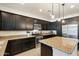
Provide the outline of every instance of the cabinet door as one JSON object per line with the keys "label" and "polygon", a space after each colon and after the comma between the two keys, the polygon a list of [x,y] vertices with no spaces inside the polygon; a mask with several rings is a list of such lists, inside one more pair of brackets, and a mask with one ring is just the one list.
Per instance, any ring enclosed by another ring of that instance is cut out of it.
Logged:
{"label": "cabinet door", "polygon": [[42,30],[47,30],[47,24],[42,24]]}
{"label": "cabinet door", "polygon": [[0,14],[0,30],[2,30],[2,22],[1,11]]}
{"label": "cabinet door", "polygon": [[35,19],[34,22],[34,24],[37,24],[37,26],[34,26],[34,30],[35,29],[43,30],[44,29],[43,22],[42,20]]}
{"label": "cabinet door", "polygon": [[26,51],[31,49],[34,48],[35,48],[35,38],[26,38],[22,39],[22,51]]}
{"label": "cabinet door", "polygon": [[11,50],[10,50],[12,55],[14,55],[18,53],[22,52],[22,40],[14,40],[10,41],[10,44]]}
{"label": "cabinet door", "polygon": [[15,17],[16,25],[16,30],[22,30],[26,29],[26,26],[23,16],[16,15]]}
{"label": "cabinet door", "polygon": [[79,50],[79,43],[76,45],[78,45],[77,49]]}
{"label": "cabinet door", "polygon": [[26,28],[28,30],[32,30],[33,28],[33,19],[31,18],[25,18]]}
{"label": "cabinet door", "polygon": [[48,22],[43,20],[37,20],[33,23],[40,24],[41,26],[42,31],[43,30],[47,30]]}
{"label": "cabinet door", "polygon": [[2,29],[5,30],[14,30],[15,28],[15,16],[12,14],[4,12],[1,12],[2,18]]}
{"label": "cabinet door", "polygon": [[30,44],[29,40],[25,39],[23,39],[22,44],[22,51],[30,50],[29,49],[29,42]]}

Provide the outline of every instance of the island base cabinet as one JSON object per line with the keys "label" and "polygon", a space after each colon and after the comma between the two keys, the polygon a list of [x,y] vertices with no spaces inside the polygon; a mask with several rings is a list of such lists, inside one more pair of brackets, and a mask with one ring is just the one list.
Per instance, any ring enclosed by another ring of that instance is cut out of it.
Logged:
{"label": "island base cabinet", "polygon": [[35,48],[35,40],[29,40],[22,43],[22,51],[31,50],[29,49]]}
{"label": "island base cabinet", "polygon": [[12,56],[25,51],[29,50],[33,48],[35,48],[35,38],[28,38],[26,39],[22,39],[12,40],[8,41],[8,42],[5,52],[4,56]]}
{"label": "island base cabinet", "polygon": [[46,45],[41,43],[41,56],[52,56],[53,54],[52,48]]}

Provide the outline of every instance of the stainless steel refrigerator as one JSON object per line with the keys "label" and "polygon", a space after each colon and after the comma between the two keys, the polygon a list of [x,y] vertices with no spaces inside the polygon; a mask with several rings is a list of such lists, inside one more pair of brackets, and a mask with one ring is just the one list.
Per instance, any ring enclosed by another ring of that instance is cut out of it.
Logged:
{"label": "stainless steel refrigerator", "polygon": [[66,25],[62,25],[62,36],[70,38],[74,38],[78,39],[78,24],[68,24]]}

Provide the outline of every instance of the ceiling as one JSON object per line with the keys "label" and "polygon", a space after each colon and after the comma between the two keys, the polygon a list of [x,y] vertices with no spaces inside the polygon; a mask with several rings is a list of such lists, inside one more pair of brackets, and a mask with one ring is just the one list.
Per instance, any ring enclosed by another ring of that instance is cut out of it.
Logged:
{"label": "ceiling", "polygon": [[[12,9],[15,9],[23,12],[22,12],[29,13],[29,14],[33,14],[35,16],[42,18],[43,19],[50,21],[50,20],[54,20],[59,18],[59,7],[60,7],[60,18],[63,17],[63,9],[62,9],[62,4],[56,3],[53,4],[53,12],[55,14],[55,18],[54,19],[51,18],[50,14],[51,14],[52,4],[51,3],[24,3],[24,4],[23,3],[0,3],[0,5],[5,7],[12,8]],[[64,16],[70,16],[70,15],[77,14],[79,13],[79,3],[66,3],[64,7]],[[74,5],[74,7],[72,5]],[[48,12],[49,9],[49,12]],[[72,7],[71,6],[72,6]],[[40,10],[41,9],[41,10]]]}

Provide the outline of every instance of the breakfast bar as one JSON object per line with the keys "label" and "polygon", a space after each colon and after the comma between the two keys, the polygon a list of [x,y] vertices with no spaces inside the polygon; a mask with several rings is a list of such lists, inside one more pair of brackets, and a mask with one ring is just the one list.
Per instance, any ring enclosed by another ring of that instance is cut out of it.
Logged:
{"label": "breakfast bar", "polygon": [[41,46],[41,56],[77,56],[77,46],[78,40],[76,39],[68,38],[56,36],[56,37],[49,38],[44,40],[40,40]]}

